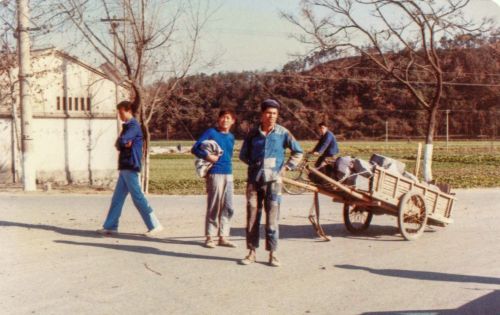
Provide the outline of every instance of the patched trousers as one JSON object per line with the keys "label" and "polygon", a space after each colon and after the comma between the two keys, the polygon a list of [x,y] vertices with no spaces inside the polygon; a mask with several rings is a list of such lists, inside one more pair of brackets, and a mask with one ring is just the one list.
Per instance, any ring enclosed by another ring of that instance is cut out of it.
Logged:
{"label": "patched trousers", "polygon": [[265,183],[248,183],[246,192],[247,202],[247,223],[246,234],[247,248],[253,250],[259,247],[259,238],[260,222],[263,210],[265,213],[266,219],[265,228],[266,250],[271,251],[276,251],[278,247],[279,231],[279,215],[282,190],[282,182],[279,180]]}

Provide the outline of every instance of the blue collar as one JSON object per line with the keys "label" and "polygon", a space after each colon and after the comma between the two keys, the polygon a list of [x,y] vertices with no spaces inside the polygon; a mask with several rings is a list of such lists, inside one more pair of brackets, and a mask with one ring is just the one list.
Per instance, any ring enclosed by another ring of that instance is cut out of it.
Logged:
{"label": "blue collar", "polygon": [[132,117],[131,119],[123,123],[123,125],[127,125],[131,123],[135,120],[136,120],[135,117]]}

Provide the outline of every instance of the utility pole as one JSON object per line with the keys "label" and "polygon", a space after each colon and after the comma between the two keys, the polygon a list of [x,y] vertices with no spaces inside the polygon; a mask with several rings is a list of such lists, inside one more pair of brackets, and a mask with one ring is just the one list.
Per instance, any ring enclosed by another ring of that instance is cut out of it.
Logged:
{"label": "utility pole", "polygon": [[[115,69],[117,69],[117,35],[118,37],[117,29],[119,26],[121,22],[125,22],[128,20],[125,18],[116,18],[116,16],[112,17],[114,18],[102,18],[101,21],[102,22],[106,23],[110,23],[110,34],[112,35],[113,39],[113,51],[114,57],[113,55]],[[114,82],[115,86],[115,105],[118,104],[119,100],[119,94],[118,90],[119,86],[116,82]],[[117,132],[120,133],[121,131],[121,123],[117,116]],[[126,45],[126,42],[124,40],[123,45]],[[125,34],[125,29],[124,32]]]}
{"label": "utility pole", "polygon": [[491,150],[494,151],[495,151],[495,144],[497,136],[497,109],[495,108],[493,112],[493,133]]}
{"label": "utility pole", "polygon": [[[113,44],[114,62],[115,70],[117,67],[117,44],[116,35],[117,37],[116,30],[118,23],[116,22],[111,22],[111,33],[113,37]],[[115,81],[114,83],[115,91],[115,106],[117,105],[119,101],[118,89],[118,85]],[[117,130],[118,136],[120,133],[122,128],[120,119],[117,119]]]}
{"label": "utility pole", "polygon": [[386,145],[388,144],[389,134],[389,129],[388,120],[386,120],[385,123],[385,141]]}
{"label": "utility pole", "polygon": [[29,33],[29,13],[28,0],[17,0],[18,18],[17,36],[18,46],[18,58],[19,70],[18,75],[20,87],[21,128],[23,177],[23,183],[24,191],[36,191],[36,171],[34,163],[34,141],[32,131],[32,103],[30,82],[31,76],[31,62],[30,49],[31,47]]}

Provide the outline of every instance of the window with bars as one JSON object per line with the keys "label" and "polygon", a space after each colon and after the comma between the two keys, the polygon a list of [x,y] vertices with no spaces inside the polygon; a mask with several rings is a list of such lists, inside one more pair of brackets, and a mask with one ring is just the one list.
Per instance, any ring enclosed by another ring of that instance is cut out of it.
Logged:
{"label": "window with bars", "polygon": [[91,105],[91,99],[90,97],[84,98],[86,97],[63,97],[57,96],[56,99],[56,108],[58,111],[62,109],[64,111],[68,111],[66,110],[73,111],[90,111]]}

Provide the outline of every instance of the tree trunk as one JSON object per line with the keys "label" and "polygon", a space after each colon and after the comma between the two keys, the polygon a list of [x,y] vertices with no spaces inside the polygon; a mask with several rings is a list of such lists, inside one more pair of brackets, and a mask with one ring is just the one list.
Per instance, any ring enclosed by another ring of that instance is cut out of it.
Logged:
{"label": "tree trunk", "polygon": [[147,126],[143,126],[144,139],[143,160],[144,161],[143,166],[143,170],[142,185],[144,193],[148,194],[149,193],[149,189],[150,167],[150,146],[151,136],[149,132],[149,130]]}
{"label": "tree trunk", "polygon": [[437,123],[438,106],[433,106],[429,112],[427,132],[425,148],[424,150],[423,169],[424,174],[423,175],[425,182],[430,182],[433,180],[432,171],[433,146],[433,140],[436,127]]}
{"label": "tree trunk", "polygon": [[169,138],[169,124],[168,119],[167,117],[165,124],[165,138],[168,142]]}

